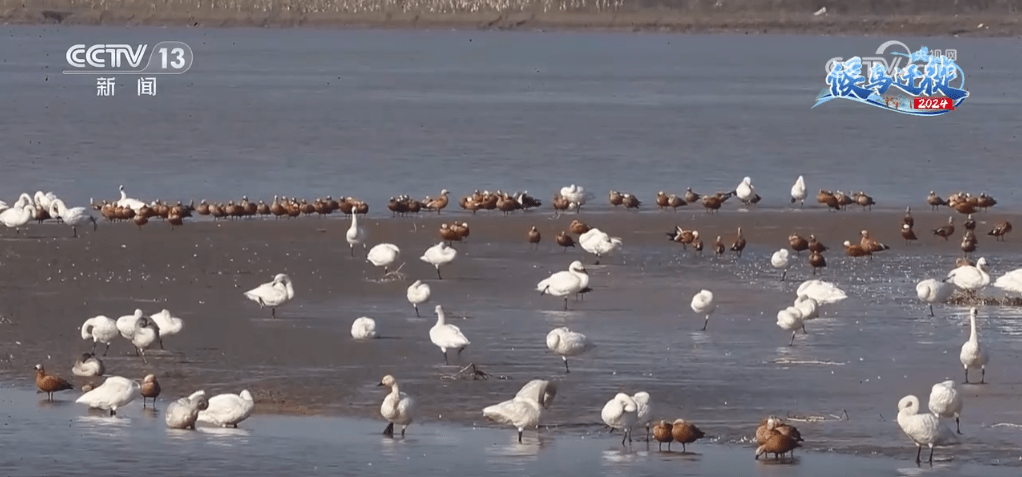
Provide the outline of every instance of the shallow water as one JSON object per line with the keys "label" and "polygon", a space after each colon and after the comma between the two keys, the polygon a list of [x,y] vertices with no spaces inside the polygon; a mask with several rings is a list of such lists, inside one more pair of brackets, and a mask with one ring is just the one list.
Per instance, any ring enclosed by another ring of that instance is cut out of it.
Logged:
{"label": "shallow water", "polygon": [[[473,189],[526,189],[543,199],[570,182],[583,185],[601,197],[610,188],[634,192],[645,200],[661,189],[732,190],[746,174],[754,179],[766,207],[784,205],[795,176],[806,175],[808,189],[867,190],[882,205],[920,203],[929,189],[989,191],[1006,205],[1018,205],[1014,182],[1003,171],[1015,164],[1019,143],[1017,78],[1009,61],[1018,50],[1014,39],[899,38],[913,47],[956,48],[972,95],[958,111],[936,118],[910,117],[852,103],[834,102],[810,110],[824,83],[824,62],[834,56],[870,55],[886,38],[443,31],[388,31],[46,27],[5,26],[0,52],[3,90],[0,143],[12,164],[0,177],[0,196],[13,198],[23,191],[52,190],[74,202],[116,197],[118,184],[126,184],[132,197],[175,199],[271,198],[275,194],[303,197],[354,195],[377,205],[400,192],[422,197],[447,187],[455,197]],[[155,44],[158,40],[183,40],[195,51],[195,64],[185,75],[159,77],[156,98],[136,96],[135,77],[120,76],[114,97],[97,97],[94,77],[62,74],[69,45],[101,43]],[[968,161],[968,175],[956,165]]]}
{"label": "shallow water", "polygon": [[795,459],[754,461],[751,446],[698,442],[689,446],[689,453],[657,451],[656,443],[634,442],[630,448],[621,446],[619,437],[606,434],[592,435],[527,431],[521,444],[513,430],[469,427],[435,423],[413,424],[404,439],[381,436],[382,421],[329,417],[253,416],[234,430],[199,425],[197,431],[167,430],[162,415],[165,402],[155,411],[133,403],[112,417],[73,403],[71,395],[61,395],[56,402],[46,402],[45,395],[3,386],[0,397],[5,409],[0,435],[5,443],[0,459],[0,472],[10,476],[72,474],[83,471],[124,474],[207,473],[221,475],[403,475],[469,475],[485,467],[487,475],[549,475],[553,473],[624,475],[671,473],[675,475],[852,476],[976,476],[989,477],[1016,475],[1017,468],[983,466],[944,460],[920,467],[906,460],[855,457],[823,452],[797,452]]}

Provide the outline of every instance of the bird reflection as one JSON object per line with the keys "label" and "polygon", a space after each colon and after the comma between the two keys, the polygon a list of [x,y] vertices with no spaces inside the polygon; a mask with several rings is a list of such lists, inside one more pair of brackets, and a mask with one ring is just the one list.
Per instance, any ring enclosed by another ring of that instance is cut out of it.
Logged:
{"label": "bird reflection", "polygon": [[198,426],[195,430],[213,438],[208,441],[208,444],[220,446],[231,447],[237,444],[246,444],[250,441],[248,438],[250,434],[249,430],[244,428],[227,428],[207,426]]}
{"label": "bird reflection", "polygon": [[501,433],[500,437],[503,442],[498,442],[488,446],[484,447],[484,453],[489,457],[492,462],[497,462],[507,457],[536,457],[541,449],[547,446],[551,443],[553,438],[540,433],[531,435],[527,434],[523,435],[522,442],[518,442],[518,436],[514,433]]}

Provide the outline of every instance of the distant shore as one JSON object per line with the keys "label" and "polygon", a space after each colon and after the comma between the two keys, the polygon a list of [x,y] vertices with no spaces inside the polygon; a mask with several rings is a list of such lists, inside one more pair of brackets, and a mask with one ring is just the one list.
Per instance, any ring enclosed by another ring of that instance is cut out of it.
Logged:
{"label": "distant shore", "polygon": [[481,0],[444,1],[440,0],[230,0],[208,1],[165,0],[159,3],[137,0],[42,0],[36,1],[0,0],[0,22],[7,24],[128,25],[215,27],[270,27],[463,29],[522,30],[603,30],[622,31],[761,34],[766,33],[806,34],[960,36],[993,37],[1022,35],[1022,0],[903,1],[893,5],[875,5],[871,2],[840,2],[836,0],[719,0],[641,0],[511,0],[504,2]]}

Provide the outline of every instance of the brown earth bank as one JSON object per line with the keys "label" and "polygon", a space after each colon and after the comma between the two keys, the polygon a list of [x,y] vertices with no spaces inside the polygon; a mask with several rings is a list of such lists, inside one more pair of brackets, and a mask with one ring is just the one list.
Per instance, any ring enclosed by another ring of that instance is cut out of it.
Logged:
{"label": "brown earth bank", "polygon": [[19,24],[140,25],[215,27],[320,27],[514,29],[622,30],[627,31],[704,32],[881,35],[925,35],[1012,36],[1022,34],[1021,0],[890,0],[882,1],[798,0],[516,0],[498,2],[481,0],[216,0],[212,1],[176,0],[149,1],[133,0],[0,0],[0,22]]}

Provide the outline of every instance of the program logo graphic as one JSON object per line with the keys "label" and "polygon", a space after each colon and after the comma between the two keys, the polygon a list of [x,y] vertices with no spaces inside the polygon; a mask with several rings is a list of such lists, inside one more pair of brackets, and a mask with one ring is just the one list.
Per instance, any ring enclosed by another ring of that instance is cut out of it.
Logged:
{"label": "program logo graphic", "polygon": [[[831,58],[825,65],[827,87],[821,91],[813,108],[834,99],[846,99],[900,113],[918,116],[937,116],[954,110],[961,105],[970,93],[965,90],[964,72],[957,62],[957,51],[952,49],[931,51],[925,46],[914,52],[902,42],[893,40],[884,43],[877,50],[874,56],[861,58],[856,56],[846,60],[840,57]],[[882,56],[888,49],[892,49],[890,60]],[[904,60],[906,66],[899,68]]]}
{"label": "program logo graphic", "polygon": [[[145,43],[134,46],[126,44],[98,44],[89,46],[82,44],[72,45],[66,52],[66,62],[74,69],[64,70],[62,74],[92,74],[96,75],[129,74],[151,75],[160,74],[182,74],[190,69],[194,58],[192,50],[187,44],[177,41],[164,41],[157,44],[150,50]],[[144,67],[141,62],[148,60]]]}

